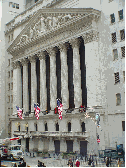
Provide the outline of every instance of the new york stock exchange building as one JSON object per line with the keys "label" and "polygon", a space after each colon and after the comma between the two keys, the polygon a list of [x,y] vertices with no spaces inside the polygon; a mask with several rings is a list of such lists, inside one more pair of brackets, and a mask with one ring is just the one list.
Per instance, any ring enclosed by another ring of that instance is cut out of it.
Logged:
{"label": "new york stock exchange building", "polygon": [[[12,111],[9,120],[9,129],[11,137],[21,136],[20,144],[29,152],[36,151],[45,151],[50,153],[67,152],[76,152],[82,154],[98,154],[98,150],[103,150],[109,147],[116,148],[116,144],[125,144],[125,104],[124,96],[125,88],[123,78],[123,71],[125,71],[125,56],[124,52],[125,40],[120,36],[121,30],[125,29],[124,19],[125,9],[123,0],[114,1],[106,0],[96,0],[96,5],[89,2],[84,2],[80,0],[70,0],[44,1],[37,2],[23,12],[16,16],[13,20],[6,24],[6,29],[5,33],[6,41],[13,33],[13,38],[7,45],[7,54],[10,59],[10,63],[12,74],[13,89],[11,102],[12,106]],[[59,119],[59,115],[56,111],[57,103],[57,98],[59,98],[63,106],[62,116],[62,120]],[[36,119],[34,112],[34,103],[38,103],[40,107],[39,120]],[[23,119],[20,119],[17,115],[16,105],[23,109]],[[116,84],[114,74],[119,72],[121,82]],[[115,25],[111,15],[115,12]],[[98,113],[99,121],[95,120]],[[119,8],[113,8],[113,5],[117,5]],[[119,93],[121,96],[121,101],[119,98]],[[98,144],[97,139],[101,139]],[[123,14],[123,19],[120,18]],[[123,13],[120,14],[121,9]]]}

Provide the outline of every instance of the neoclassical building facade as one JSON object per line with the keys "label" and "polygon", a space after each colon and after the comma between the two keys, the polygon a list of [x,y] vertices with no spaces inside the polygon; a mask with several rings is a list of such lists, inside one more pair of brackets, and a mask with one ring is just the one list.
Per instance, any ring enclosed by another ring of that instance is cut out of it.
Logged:
{"label": "neoclassical building facade", "polygon": [[[115,98],[115,104],[111,107],[107,107],[113,103],[108,101],[110,85],[107,79],[111,70],[111,61],[109,57],[110,53],[111,40],[108,34],[112,32],[106,32],[110,27],[105,16],[110,14],[104,13],[104,9],[100,9],[100,7],[104,6],[104,2],[97,1],[99,9],[88,7],[82,4],[83,8],[79,8],[81,1],[74,1],[76,7],[61,7],[67,2],[63,1],[53,1],[43,6],[46,1],[39,1],[29,9],[17,16],[13,22],[6,25],[7,29],[4,36],[8,37],[9,32],[13,31],[15,37],[11,44],[7,47],[7,52],[12,56],[11,63],[13,71],[13,91],[12,110],[10,120],[10,130],[11,136],[20,136],[21,138],[20,143],[29,151],[48,151],[49,153],[56,152],[77,152],[83,154],[98,154],[98,150],[107,148],[108,147],[116,147],[115,143],[124,145],[125,140],[124,129],[122,133],[114,133],[114,124],[119,122],[119,132],[125,121],[124,115],[125,117],[124,105],[121,105],[120,112],[116,113],[119,110],[117,106],[119,102],[118,97],[118,92]],[[58,114],[54,113],[57,103],[56,98],[60,98],[63,105],[63,119],[59,120]],[[40,106],[40,117],[38,121],[34,114],[34,103],[38,103]],[[16,108],[17,105],[23,108],[23,114],[24,120],[18,119]],[[96,119],[95,118],[97,112],[100,116],[100,127],[97,127]],[[81,105],[86,107],[86,112],[80,110]],[[106,5],[110,5],[115,2],[108,1]],[[124,93],[124,86],[122,83],[121,87]],[[111,120],[116,122],[110,126]],[[100,140],[99,145],[97,142],[98,135]],[[116,137],[116,141],[112,140]],[[10,29],[8,28],[10,24]]]}

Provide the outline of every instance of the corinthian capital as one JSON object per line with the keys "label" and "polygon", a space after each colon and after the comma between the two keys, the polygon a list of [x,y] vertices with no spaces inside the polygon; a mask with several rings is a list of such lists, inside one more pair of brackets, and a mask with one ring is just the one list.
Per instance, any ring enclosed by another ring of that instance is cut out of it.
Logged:
{"label": "corinthian capital", "polygon": [[26,66],[28,64],[29,60],[25,58],[20,60],[22,61],[21,62],[22,66]]}
{"label": "corinthian capital", "polygon": [[30,56],[28,57],[30,61],[30,63],[32,63],[36,61],[36,56],[34,55],[35,56]]}
{"label": "corinthian capital", "polygon": [[45,61],[45,52],[43,51],[39,52],[38,51],[37,55],[39,58],[39,60],[44,59]]}
{"label": "corinthian capital", "polygon": [[79,49],[80,41],[78,38],[74,38],[76,39],[72,39],[69,41],[72,46],[72,48],[78,47]]}
{"label": "corinthian capital", "polygon": [[19,61],[16,61],[12,63],[13,70],[14,69],[20,68],[21,65]]}
{"label": "corinthian capital", "polygon": [[89,33],[86,33],[83,35],[82,36],[84,40],[84,44],[94,41],[97,41],[98,39],[98,32],[96,31],[92,31],[94,30],[90,31]]}
{"label": "corinthian capital", "polygon": [[58,45],[58,47],[62,53],[63,51],[66,52],[67,50],[67,48],[65,43],[62,43]]}
{"label": "corinthian capital", "polygon": [[56,49],[54,48],[51,48],[47,49],[47,51],[50,57],[51,56],[56,56]]}

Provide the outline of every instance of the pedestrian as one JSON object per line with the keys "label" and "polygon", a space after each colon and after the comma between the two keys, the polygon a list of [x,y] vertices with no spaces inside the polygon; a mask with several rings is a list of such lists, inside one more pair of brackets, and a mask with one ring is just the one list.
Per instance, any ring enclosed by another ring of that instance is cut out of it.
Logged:
{"label": "pedestrian", "polygon": [[96,159],[96,168],[97,166],[97,157]]}
{"label": "pedestrian", "polygon": [[94,161],[92,159],[91,166],[92,167],[94,167]]}
{"label": "pedestrian", "polygon": [[42,163],[42,167],[47,167],[43,164],[45,163]]}
{"label": "pedestrian", "polygon": [[109,161],[110,164],[110,168],[111,166],[111,156],[110,159],[110,163]]}
{"label": "pedestrian", "polygon": [[75,167],[79,167],[80,163],[77,158],[75,165],[77,166]]}
{"label": "pedestrian", "polygon": [[67,163],[68,167],[73,167],[73,163],[71,159],[71,157],[68,161],[68,165]]}
{"label": "pedestrian", "polygon": [[119,157],[118,162],[118,167],[120,167],[121,162]]}
{"label": "pedestrian", "polygon": [[18,164],[14,163],[14,167],[17,167],[17,165]]}
{"label": "pedestrian", "polygon": [[91,165],[91,158],[89,158],[88,165]]}
{"label": "pedestrian", "polygon": [[38,167],[40,167],[40,161],[38,159]]}
{"label": "pedestrian", "polygon": [[107,156],[106,162],[106,166],[109,167],[109,158]]}

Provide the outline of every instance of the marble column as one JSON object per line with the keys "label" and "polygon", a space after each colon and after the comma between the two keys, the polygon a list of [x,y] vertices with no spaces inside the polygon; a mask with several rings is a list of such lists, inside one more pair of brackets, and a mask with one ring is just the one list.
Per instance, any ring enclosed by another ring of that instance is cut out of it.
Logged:
{"label": "marble column", "polygon": [[65,138],[61,138],[60,141],[60,152],[66,152],[67,150],[67,144]]}
{"label": "marble column", "polygon": [[53,137],[50,137],[49,144],[49,152],[51,152],[55,151],[54,146],[54,142],[52,138]]}
{"label": "marble column", "polygon": [[34,112],[34,103],[37,103],[37,85],[36,70],[36,58],[34,55],[33,57],[29,57],[29,59],[31,63],[31,111]]}
{"label": "marble column", "polygon": [[61,95],[62,99],[63,109],[68,109],[69,107],[69,98],[68,83],[68,72],[67,57],[67,49],[65,44],[66,43],[62,44],[59,45],[60,51],[61,67]]}
{"label": "marble column", "polygon": [[29,111],[29,107],[28,104],[29,106],[28,102],[29,103],[28,99],[29,101],[28,92],[28,60],[27,59],[23,59],[21,62],[23,67],[23,112],[25,112],[25,113]]}
{"label": "marble column", "polygon": [[55,49],[52,48],[48,50],[47,51],[50,57],[50,102],[51,110],[54,110],[56,108],[57,104],[57,99],[56,101],[57,95],[57,84],[56,69],[56,53]]}
{"label": "marble column", "polygon": [[73,142],[73,152],[77,151],[80,152],[80,148],[79,143],[77,140],[77,138],[75,138]]}
{"label": "marble column", "polygon": [[17,62],[13,62],[13,113],[17,113],[17,111],[16,106],[20,106],[18,107],[23,108],[21,107],[22,103],[21,105],[22,96],[21,81],[21,70],[20,63],[18,60]]}
{"label": "marble column", "polygon": [[73,76],[74,92],[74,100],[75,108],[79,108],[81,106],[82,102],[82,96],[81,81],[81,76],[80,61],[79,46],[79,39],[74,39],[70,41],[71,46],[72,44],[73,52]]}
{"label": "marble column", "polygon": [[101,96],[100,79],[100,72],[99,63],[98,42],[97,40],[98,36],[97,32],[94,32],[92,31],[82,36],[84,40],[85,50],[85,55],[86,73],[86,78],[87,96],[87,107],[91,106],[100,105],[101,100]]}
{"label": "marble column", "polygon": [[45,111],[47,108],[47,95],[46,80],[46,65],[45,58],[45,54],[43,51],[38,54],[38,55],[40,62],[40,109],[41,111]]}

